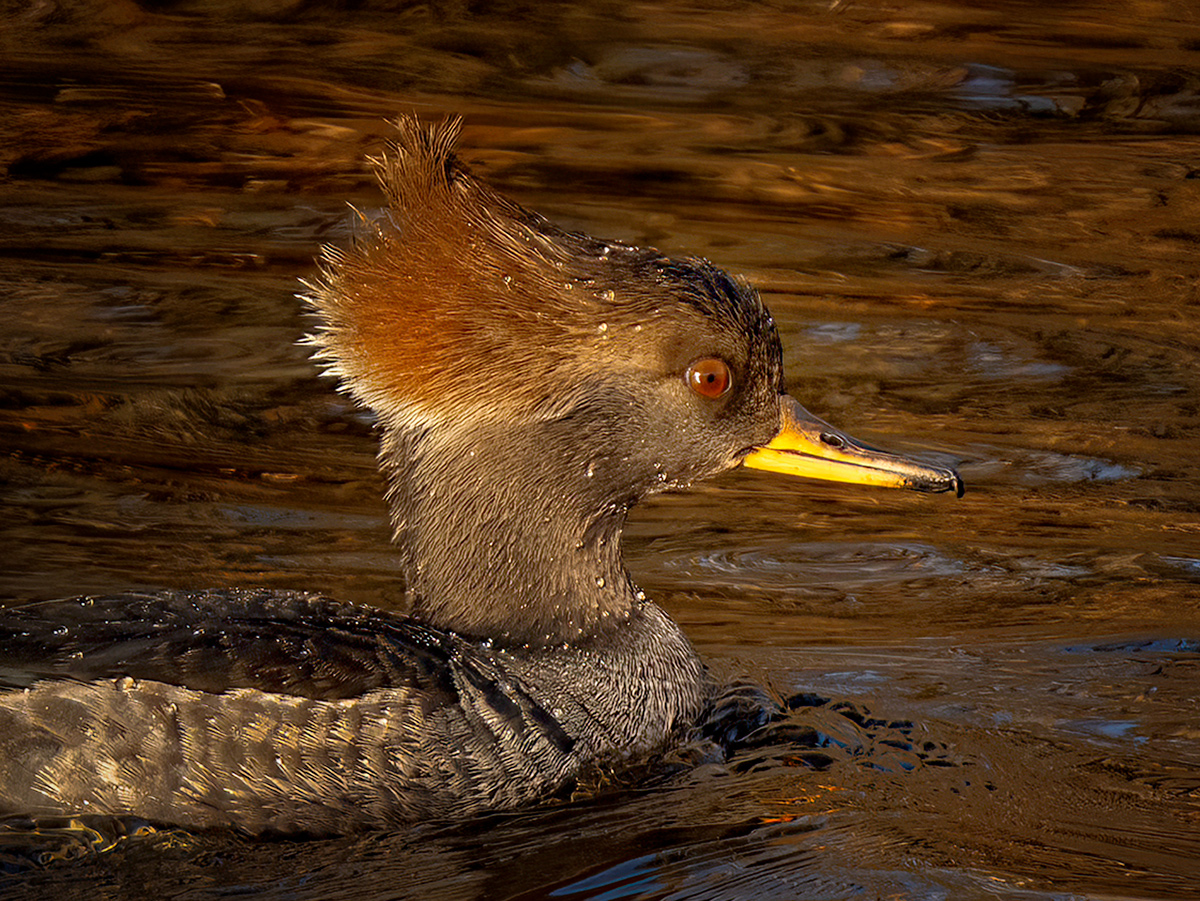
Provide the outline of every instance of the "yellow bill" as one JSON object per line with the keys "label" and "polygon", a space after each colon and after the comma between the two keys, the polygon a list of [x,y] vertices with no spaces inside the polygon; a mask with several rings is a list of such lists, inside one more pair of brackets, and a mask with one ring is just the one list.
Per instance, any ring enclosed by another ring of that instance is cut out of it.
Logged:
{"label": "yellow bill", "polygon": [[951,468],[929,465],[910,458],[881,451],[863,444],[814,416],[787,394],[781,397],[781,431],[770,443],[751,452],[742,462],[747,467],[817,479],[909,489],[926,492],[954,491],[959,498],[963,495],[965,488],[957,472]]}

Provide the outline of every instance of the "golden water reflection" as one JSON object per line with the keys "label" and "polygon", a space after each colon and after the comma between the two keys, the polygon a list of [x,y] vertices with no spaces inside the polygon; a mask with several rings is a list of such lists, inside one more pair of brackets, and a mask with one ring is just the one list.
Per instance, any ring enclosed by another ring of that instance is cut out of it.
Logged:
{"label": "golden water reflection", "polygon": [[306,326],[293,295],[321,243],[349,240],[347,201],[364,210],[380,205],[366,163],[397,112],[464,113],[463,156],[496,186],[570,228],[706,257],[751,279],[772,307],[784,339],[790,391],[815,413],[867,440],[959,466],[970,488],[962,501],[777,481],[743,471],[639,509],[626,539],[631,569],[683,625],[718,674],[851,705],[793,710],[785,725],[837,738],[819,770],[782,736],[666,782],[577,807],[401,836],[272,848],[210,836],[186,847],[146,842],[85,869],[56,866],[21,878],[18,890],[65,893],[107,878],[168,894],[182,885],[260,885],[266,895],[323,897],[352,884],[357,896],[558,897],[1049,897],[1190,897],[1200,845],[1195,710],[1200,681],[1200,302],[1195,215],[1200,194],[1200,18],[1186,2],[977,3],[583,4],[357,3],[339,11],[299,2],[60,3],[16,7],[0,31],[0,424],[5,602],[148,587],[306,586],[348,601],[393,605],[403,598],[374,467],[371,425],[317,377],[296,342]]}

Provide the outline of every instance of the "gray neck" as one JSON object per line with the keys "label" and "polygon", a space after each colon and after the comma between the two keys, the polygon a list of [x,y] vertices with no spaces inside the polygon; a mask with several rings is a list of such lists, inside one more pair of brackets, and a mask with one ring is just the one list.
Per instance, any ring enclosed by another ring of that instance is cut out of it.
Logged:
{"label": "gray neck", "polygon": [[469,637],[494,639],[501,646],[581,644],[623,624],[644,603],[622,563],[620,539],[628,509],[635,497],[613,493],[612,485],[628,485],[627,474],[613,471],[614,460],[598,454],[589,459],[580,458],[580,438],[552,424],[532,438],[515,437],[496,426],[460,430],[454,434],[386,431],[380,453],[397,540],[402,548],[413,615],[431,625]]}

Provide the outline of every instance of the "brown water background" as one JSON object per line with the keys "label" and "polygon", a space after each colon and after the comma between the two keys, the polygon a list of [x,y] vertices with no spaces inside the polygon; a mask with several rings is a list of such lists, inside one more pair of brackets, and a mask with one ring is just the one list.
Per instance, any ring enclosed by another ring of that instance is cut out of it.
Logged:
{"label": "brown water background", "polygon": [[347,201],[367,211],[381,204],[364,160],[388,135],[385,116],[464,114],[463,158],[501,190],[568,227],[710,259],[758,285],[783,331],[790,391],[813,411],[870,442],[958,465],[970,488],[963,500],[805,483],[742,471],[640,508],[626,538],[628,562],[644,589],[680,621],[717,674],[832,702],[793,715],[828,738],[820,766],[784,741],[565,807],[330,842],[252,842],[229,836],[155,835],[0,882],[13,897],[264,898],[1196,898],[1200,852],[1200,7],[1186,2],[776,2],[512,3],[98,2],[0,3],[0,601],[13,602],[142,587],[300,586],[356,602],[395,606],[402,596],[375,469],[371,423],[318,378],[297,342],[306,326],[294,294],[321,244],[348,240]]}

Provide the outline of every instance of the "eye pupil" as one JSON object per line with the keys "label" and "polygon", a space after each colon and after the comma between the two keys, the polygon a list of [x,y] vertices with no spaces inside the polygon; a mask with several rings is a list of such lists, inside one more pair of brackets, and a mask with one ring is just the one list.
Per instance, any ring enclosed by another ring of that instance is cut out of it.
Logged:
{"label": "eye pupil", "polygon": [[732,383],[732,376],[728,366],[723,360],[714,357],[701,359],[692,364],[687,371],[686,379],[692,390],[704,397],[714,399],[722,396],[728,391]]}

